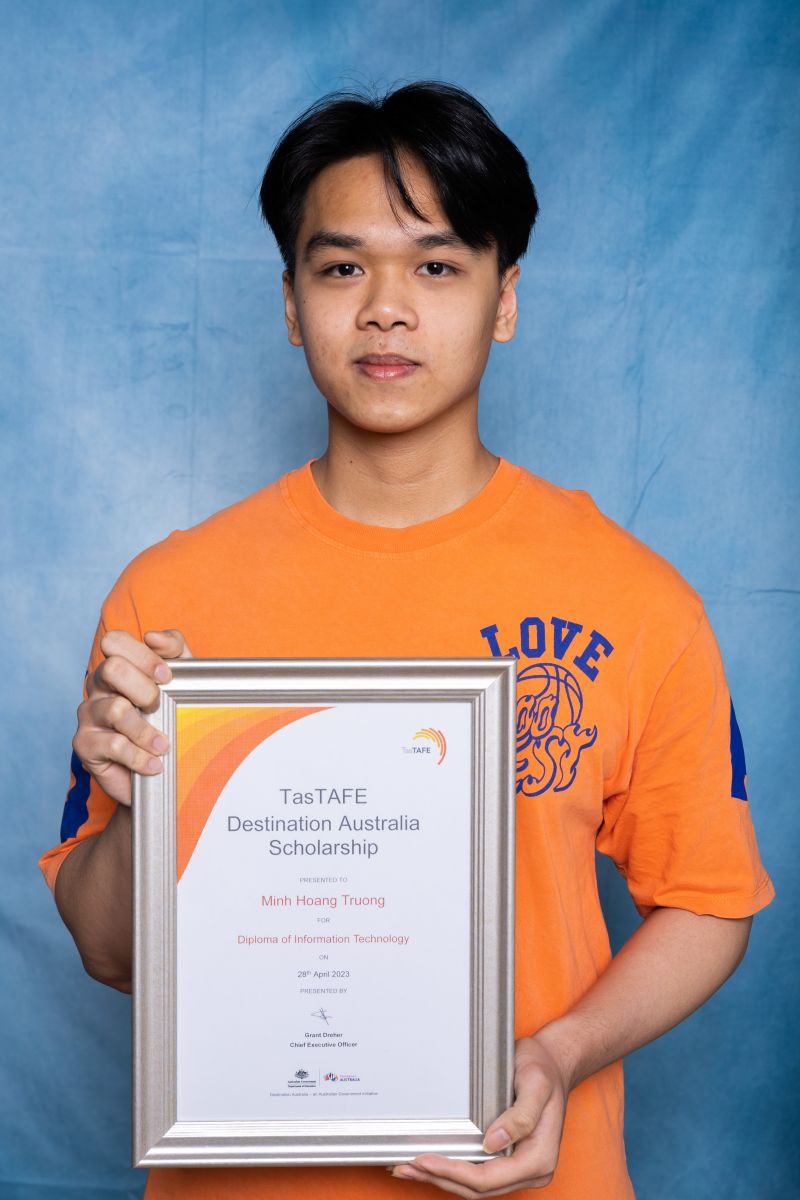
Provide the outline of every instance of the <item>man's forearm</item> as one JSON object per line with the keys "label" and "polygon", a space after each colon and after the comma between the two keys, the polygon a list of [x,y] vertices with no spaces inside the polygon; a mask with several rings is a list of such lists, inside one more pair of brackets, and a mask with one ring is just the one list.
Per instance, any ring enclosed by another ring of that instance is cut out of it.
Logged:
{"label": "man's forearm", "polygon": [[103,831],[75,847],[63,863],[56,878],[55,899],[61,916],[74,938],[86,970],[94,978],[125,993],[131,989],[132,906],[131,849],[131,813],[128,807],[120,805]]}
{"label": "man's forearm", "polygon": [[598,980],[568,1013],[544,1027],[535,1035],[566,1069],[571,1088],[588,1076],[665,1033],[702,1005],[736,969],[746,950],[752,918],[728,919],[697,915],[681,909],[657,908],[644,920]]}

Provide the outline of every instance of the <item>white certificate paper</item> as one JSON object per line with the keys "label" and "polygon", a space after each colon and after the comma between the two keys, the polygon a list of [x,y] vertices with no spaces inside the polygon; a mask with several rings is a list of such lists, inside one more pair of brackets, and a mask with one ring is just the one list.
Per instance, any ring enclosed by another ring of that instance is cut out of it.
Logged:
{"label": "white certificate paper", "polygon": [[468,1117],[470,1110],[470,1056],[472,708],[469,702],[408,702],[201,706],[177,703],[177,1121]]}

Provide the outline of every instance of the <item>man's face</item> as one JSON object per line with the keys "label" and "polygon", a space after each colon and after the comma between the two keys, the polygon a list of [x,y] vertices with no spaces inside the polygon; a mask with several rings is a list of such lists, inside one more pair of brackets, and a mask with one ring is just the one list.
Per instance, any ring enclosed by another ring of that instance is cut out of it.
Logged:
{"label": "man's face", "polygon": [[312,378],[329,403],[342,417],[359,428],[376,433],[400,433],[424,426],[452,408],[475,401],[492,340],[509,341],[516,321],[515,286],[520,269],[513,265],[500,279],[495,248],[475,250],[458,239],[443,212],[426,173],[413,159],[400,162],[407,188],[426,221],[419,220],[397,203],[402,226],[391,208],[379,155],[352,158],[329,166],[319,174],[307,192],[296,248],[296,268],[293,282],[284,274],[287,325],[291,344],[304,347]]}

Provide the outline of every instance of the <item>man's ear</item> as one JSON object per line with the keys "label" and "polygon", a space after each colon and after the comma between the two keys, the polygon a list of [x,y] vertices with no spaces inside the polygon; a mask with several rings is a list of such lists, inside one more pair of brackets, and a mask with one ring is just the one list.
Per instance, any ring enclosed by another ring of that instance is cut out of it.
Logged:
{"label": "man's ear", "polygon": [[518,315],[516,291],[516,286],[521,273],[519,265],[514,264],[505,271],[501,281],[501,285],[494,331],[493,340],[503,343],[510,341],[514,334]]}
{"label": "man's ear", "polygon": [[288,333],[288,341],[295,346],[302,346],[303,344],[297,313],[292,277],[288,271],[284,270],[282,277],[285,311],[285,317]]}

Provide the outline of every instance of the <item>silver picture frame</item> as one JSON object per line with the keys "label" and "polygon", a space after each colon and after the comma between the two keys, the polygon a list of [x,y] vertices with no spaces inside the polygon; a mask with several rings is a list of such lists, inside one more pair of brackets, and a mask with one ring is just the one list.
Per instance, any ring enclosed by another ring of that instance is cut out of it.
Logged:
{"label": "silver picture frame", "polygon": [[[430,1151],[476,1162],[493,1157],[482,1150],[483,1131],[513,1101],[514,1006],[515,750],[516,669],[515,659],[418,658],[414,659],[200,659],[171,661],[172,679],[161,687],[160,707],[147,719],[171,741],[160,775],[133,778],[133,1165],[143,1167],[202,1167],[272,1165],[398,1164]],[[471,709],[471,901],[469,1114],[448,1119],[397,1119],[269,1120],[178,1121],[177,1117],[176,856],[176,709],[178,705],[336,704],[420,701],[468,702]]]}

